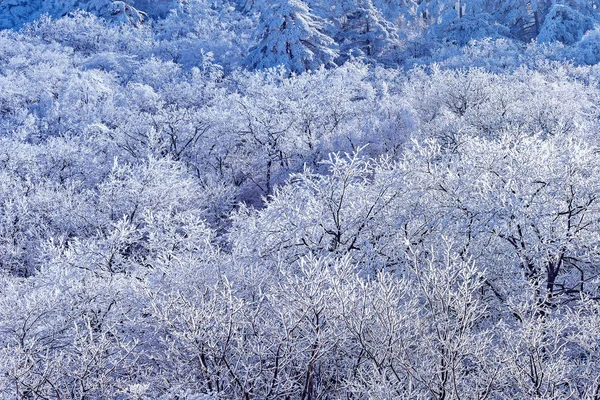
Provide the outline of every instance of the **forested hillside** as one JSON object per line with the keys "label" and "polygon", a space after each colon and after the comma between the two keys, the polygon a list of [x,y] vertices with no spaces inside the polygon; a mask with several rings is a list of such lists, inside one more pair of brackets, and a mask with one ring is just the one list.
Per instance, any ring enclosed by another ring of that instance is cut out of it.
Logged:
{"label": "forested hillside", "polygon": [[0,0],[0,221],[0,399],[312,399],[600,399],[600,10],[594,1],[406,0],[156,0]]}

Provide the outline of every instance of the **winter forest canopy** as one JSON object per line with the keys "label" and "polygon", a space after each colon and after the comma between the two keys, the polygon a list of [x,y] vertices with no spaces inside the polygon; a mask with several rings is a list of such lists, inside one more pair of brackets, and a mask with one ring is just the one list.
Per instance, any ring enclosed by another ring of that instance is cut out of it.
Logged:
{"label": "winter forest canopy", "polygon": [[0,0],[0,399],[333,399],[599,399],[600,395],[600,13],[596,0],[279,0],[86,0]]}

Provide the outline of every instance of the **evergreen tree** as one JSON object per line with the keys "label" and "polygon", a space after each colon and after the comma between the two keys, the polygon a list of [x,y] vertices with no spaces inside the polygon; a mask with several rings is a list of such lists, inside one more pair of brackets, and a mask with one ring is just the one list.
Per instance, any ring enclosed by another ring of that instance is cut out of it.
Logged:
{"label": "evergreen tree", "polygon": [[263,1],[256,4],[260,12],[260,23],[258,29],[261,35],[259,43],[250,49],[250,53],[245,61],[246,66],[250,69],[263,69],[282,65],[290,72],[299,73],[309,70],[314,70],[324,66],[332,66],[337,53],[333,39],[323,32],[325,22],[312,14],[307,4],[300,0],[286,0],[278,2]]}
{"label": "evergreen tree", "polygon": [[394,24],[400,23],[402,24],[406,24],[414,20],[415,11],[419,4],[418,0],[373,0],[373,4],[382,14],[387,20]]}
{"label": "evergreen tree", "polygon": [[551,8],[546,16],[537,38],[538,43],[549,42],[561,42],[568,45],[574,44],[580,40],[587,31],[594,28],[595,22],[591,16],[583,10],[580,12],[573,8],[562,4],[554,4]]}
{"label": "evergreen tree", "polygon": [[442,31],[456,19],[464,17],[465,5],[463,0],[425,0],[420,3],[416,13],[418,17],[422,18],[426,25],[433,27],[433,30]]}
{"label": "evergreen tree", "polygon": [[385,19],[380,11],[375,8],[371,0],[356,0],[346,3],[345,13],[341,19],[339,29],[335,36],[336,40],[340,46],[342,62],[349,56],[364,56],[370,58],[379,58],[390,52],[398,42],[398,35],[393,25]]}
{"label": "evergreen tree", "polygon": [[467,44],[471,39],[480,39],[489,37],[495,38],[510,34],[507,29],[495,23],[492,16],[488,11],[488,5],[485,0],[428,0],[423,2],[418,6],[416,14],[420,17],[427,27],[427,34],[430,39],[463,45]]}
{"label": "evergreen tree", "polygon": [[497,21],[509,28],[514,37],[521,40],[528,41],[534,38],[539,34],[546,15],[551,7],[551,1],[547,0],[498,0],[491,6],[495,11],[495,16]]}
{"label": "evergreen tree", "polygon": [[47,14],[53,18],[58,18],[80,9],[105,18],[110,21],[121,23],[131,23],[136,24],[142,22],[147,15],[131,5],[132,1],[93,0],[9,0],[7,1],[0,1],[0,29],[20,28],[23,24],[34,21],[42,15]]}

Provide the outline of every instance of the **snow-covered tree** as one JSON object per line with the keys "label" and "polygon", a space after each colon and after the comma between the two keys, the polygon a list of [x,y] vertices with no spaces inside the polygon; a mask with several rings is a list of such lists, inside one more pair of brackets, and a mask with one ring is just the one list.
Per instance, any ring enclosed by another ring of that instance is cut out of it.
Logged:
{"label": "snow-covered tree", "polygon": [[261,70],[282,65],[290,72],[299,73],[309,70],[316,70],[322,66],[331,67],[337,55],[337,51],[333,40],[324,33],[324,26],[326,22],[312,14],[309,7],[301,0],[287,0],[278,2],[261,1],[258,6],[260,14],[260,22],[257,30],[259,38],[258,44],[251,48],[245,63],[248,68]]}
{"label": "snow-covered tree", "polygon": [[594,28],[595,20],[589,15],[581,13],[577,10],[572,8],[567,5],[557,4],[553,4],[544,20],[537,38],[538,42],[546,43],[559,42],[569,45],[573,44],[579,41],[587,31]]}
{"label": "snow-covered tree", "polygon": [[10,0],[0,2],[0,29],[13,28],[19,28],[25,24],[32,22],[42,15],[47,14],[54,18],[61,17],[69,13],[79,10],[87,11],[117,23],[124,23],[139,24],[145,19],[146,14],[133,7],[129,2],[112,0],[89,0],[85,1],[73,0],[57,0],[33,1]]}
{"label": "snow-covered tree", "polygon": [[541,29],[545,17],[551,6],[551,2],[545,0],[539,1],[533,0],[517,0],[515,1],[494,1],[491,5],[493,13],[497,21],[509,28],[513,36],[520,40],[527,41],[536,38]]}
{"label": "snow-covered tree", "polygon": [[340,63],[351,57],[363,57],[367,59],[384,59],[388,56],[392,57],[399,44],[397,31],[393,24],[384,18],[380,11],[376,9],[371,0],[358,0],[347,2],[337,8],[332,7],[334,11],[333,15],[337,22],[334,37],[340,48]]}
{"label": "snow-covered tree", "polygon": [[[109,1],[78,2],[89,11],[64,12],[74,1],[45,1],[56,10],[21,29],[0,31],[0,398],[45,399],[368,399],[549,399],[598,398],[600,380],[600,158],[600,94],[598,72],[598,29],[585,30],[597,19],[593,0],[551,5],[548,13],[532,2],[515,5],[514,20],[503,14],[512,3],[429,1],[418,16],[416,4],[390,0],[279,2],[225,1],[192,0],[179,2],[166,18],[161,19],[171,0],[117,2],[116,17],[128,16],[127,5],[154,11],[152,24],[113,23],[99,16]],[[524,40],[523,28],[537,9],[542,33],[526,47],[517,39],[485,39],[463,46],[471,37],[514,35]],[[21,11],[26,19],[43,8],[40,1],[0,0],[8,22]],[[261,39],[276,45],[252,52],[257,64],[240,70],[261,9]],[[335,67],[337,37],[344,51],[362,57]],[[396,28],[410,46],[394,53]]]}

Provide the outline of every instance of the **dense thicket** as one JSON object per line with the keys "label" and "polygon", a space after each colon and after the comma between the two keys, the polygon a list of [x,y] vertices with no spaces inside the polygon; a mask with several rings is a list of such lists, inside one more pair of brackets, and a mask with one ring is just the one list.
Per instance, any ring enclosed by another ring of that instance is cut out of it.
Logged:
{"label": "dense thicket", "polygon": [[194,1],[76,2],[31,2],[0,0],[2,27],[14,27],[50,12],[19,29],[0,31],[0,397],[10,399],[564,399],[600,397],[600,138],[600,103],[596,9],[593,3],[440,2],[258,0],[234,3]]}

